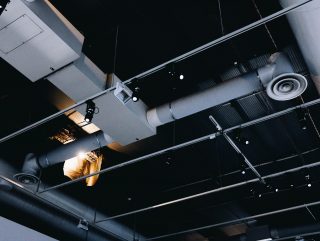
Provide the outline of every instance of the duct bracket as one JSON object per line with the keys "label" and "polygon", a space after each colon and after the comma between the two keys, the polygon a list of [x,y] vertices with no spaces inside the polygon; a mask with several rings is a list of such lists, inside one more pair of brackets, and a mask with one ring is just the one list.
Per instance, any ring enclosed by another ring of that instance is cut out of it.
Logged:
{"label": "duct bracket", "polygon": [[121,102],[125,105],[131,98],[132,94],[132,91],[127,87],[123,84],[119,82],[117,82],[115,92],[114,90],[114,94],[120,102]]}
{"label": "duct bracket", "polygon": [[80,219],[78,224],[77,227],[77,228],[87,231],[89,230],[89,223],[88,221],[84,219]]}

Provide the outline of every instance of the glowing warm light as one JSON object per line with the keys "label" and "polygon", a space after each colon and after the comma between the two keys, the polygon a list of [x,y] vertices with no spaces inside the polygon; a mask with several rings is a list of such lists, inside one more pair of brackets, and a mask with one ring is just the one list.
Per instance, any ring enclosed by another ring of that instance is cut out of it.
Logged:
{"label": "glowing warm light", "polygon": [[[65,161],[63,169],[64,175],[68,177],[72,180],[73,180],[86,175],[97,172],[101,170],[102,160],[102,156],[96,156],[95,160],[91,161],[87,160],[89,154],[81,152],[76,157],[69,159]],[[97,175],[86,178],[86,185],[88,186],[92,186],[97,182],[99,175]]]}
{"label": "glowing warm light", "polygon": [[82,152],[79,152],[78,155],[79,158],[84,159],[86,158],[86,153]]}

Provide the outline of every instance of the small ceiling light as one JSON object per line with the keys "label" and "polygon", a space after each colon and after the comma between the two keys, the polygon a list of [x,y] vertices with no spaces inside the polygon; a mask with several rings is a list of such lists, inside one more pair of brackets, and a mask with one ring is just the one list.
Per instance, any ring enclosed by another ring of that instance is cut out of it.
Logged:
{"label": "small ceiling light", "polygon": [[308,188],[309,186],[309,189],[312,185],[311,182],[311,178],[310,174],[306,175],[305,177],[307,185]]}
{"label": "small ceiling light", "polygon": [[86,156],[87,155],[83,152],[79,152],[78,155],[78,156],[80,159],[84,159]]}
{"label": "small ceiling light", "polygon": [[137,87],[135,87],[131,97],[133,102],[135,102],[139,101],[140,98],[139,94],[140,96],[140,89],[137,85]]}
{"label": "small ceiling light", "polygon": [[5,9],[7,5],[10,1],[11,0],[0,0],[0,16],[2,14]]}
{"label": "small ceiling light", "polygon": [[85,122],[90,123],[91,123],[92,120],[95,113],[96,108],[95,104],[92,100],[88,100],[90,101],[87,101],[86,113],[85,118]]}
{"label": "small ceiling light", "polygon": [[182,80],[184,79],[184,75],[182,74],[180,74],[179,79]]}
{"label": "small ceiling light", "polygon": [[300,127],[302,130],[306,130],[307,128],[307,123],[308,111],[305,109],[298,109],[296,110],[297,114]]}
{"label": "small ceiling light", "polygon": [[261,198],[262,196],[262,194],[259,194],[258,197]]}
{"label": "small ceiling light", "polygon": [[277,188],[276,187],[275,192],[278,192],[280,190]]}
{"label": "small ceiling light", "polygon": [[239,129],[236,134],[236,135],[235,139],[241,144],[248,145],[250,144],[250,140],[243,135],[241,129]]}
{"label": "small ceiling light", "polygon": [[238,154],[238,156],[237,156],[239,161],[240,169],[241,174],[244,175],[246,174],[246,168],[245,159],[243,155],[242,154]]}

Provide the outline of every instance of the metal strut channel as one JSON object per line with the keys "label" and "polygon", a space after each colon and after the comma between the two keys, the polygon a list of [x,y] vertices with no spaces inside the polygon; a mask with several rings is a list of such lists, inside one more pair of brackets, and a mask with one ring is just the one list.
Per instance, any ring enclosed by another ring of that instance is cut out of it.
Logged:
{"label": "metal strut channel", "polygon": [[[126,85],[131,83],[134,79],[138,79],[149,75],[164,68],[171,63],[176,63],[193,56],[215,46],[233,38],[267,23],[273,20],[285,15],[290,12],[314,0],[304,0],[299,3],[283,9],[277,12],[259,20],[244,27],[223,36],[206,44],[192,50],[186,53],[159,65],[142,73],[128,79],[122,82],[122,83]],[[79,106],[85,104],[87,101],[92,100],[104,95],[109,92],[115,90],[115,87],[111,87],[103,91],[93,95],[70,106],[56,113],[36,122],[19,130],[8,135],[0,139],[0,143],[4,142],[13,138],[21,134],[33,129],[58,117],[63,115],[64,113],[74,109]]]}
{"label": "metal strut channel", "polygon": [[248,159],[242,152],[239,148],[227,133],[223,133],[223,130],[219,123],[216,121],[212,115],[210,115],[209,118],[210,120],[215,126],[218,131],[221,132],[224,137],[237,153],[241,155],[244,159],[244,160],[247,165],[260,180],[263,184],[267,184],[266,183],[265,181],[257,170]]}
{"label": "metal strut channel", "polygon": [[[123,167],[131,165],[150,158],[163,154],[169,151],[183,148],[206,140],[210,140],[215,138],[221,135],[221,132],[215,132],[217,133],[212,133],[202,137],[186,142],[173,146],[163,149],[159,151],[136,158],[129,161],[125,162],[103,169],[98,172],[93,173],[79,178],[74,180],[72,180],[53,186],[40,191],[37,193],[41,193],[56,189],[82,181],[89,177],[101,174],[110,172]],[[320,98],[315,100],[298,105],[278,112],[256,119],[227,129],[223,130],[223,133],[228,133],[240,128],[244,128],[269,120],[285,115],[294,111],[298,109],[311,107],[315,105],[320,104]]]}
{"label": "metal strut channel", "polygon": [[[205,196],[227,190],[246,185],[246,184],[260,182],[260,178],[254,178],[256,179],[252,179],[245,181],[241,182],[218,188],[210,190],[205,192],[199,193],[189,196],[174,200],[148,207],[136,210],[121,214],[117,215],[111,216],[105,219],[97,221],[96,223],[104,222],[109,220],[126,216],[143,212],[166,206],[179,203],[185,201]],[[275,173],[270,174],[262,177],[262,179],[268,179],[280,176],[289,173],[296,172],[302,170],[306,168],[310,168],[320,166],[320,162],[317,162],[297,167],[283,171]]]}
{"label": "metal strut channel", "polygon": [[287,208],[277,210],[263,213],[247,217],[219,223],[209,225],[191,229],[185,230],[178,232],[163,235],[149,238],[145,239],[148,240],[155,240],[170,237],[187,233],[202,230],[211,228],[218,227],[235,224],[242,222],[250,221],[250,220],[268,216],[276,214],[284,213],[285,212],[292,211],[304,208],[308,208],[314,206],[320,205],[320,201],[316,201],[318,202],[313,202],[311,203],[294,206]]}

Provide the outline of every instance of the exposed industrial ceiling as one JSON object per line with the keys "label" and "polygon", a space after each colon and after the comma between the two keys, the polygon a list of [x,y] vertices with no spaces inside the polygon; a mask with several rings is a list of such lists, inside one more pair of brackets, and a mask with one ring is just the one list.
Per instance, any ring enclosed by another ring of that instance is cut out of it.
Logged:
{"label": "exposed industrial ceiling", "polygon": [[[31,153],[43,153],[63,146],[55,136],[63,130],[68,130],[76,140],[89,134],[66,115],[60,115],[12,138],[5,138],[10,134],[58,112],[59,108],[53,100],[59,90],[47,75],[35,82],[31,81],[4,60],[0,58],[0,71],[2,75],[2,86],[0,90],[0,107],[2,111],[0,131],[1,169],[1,177],[13,183],[14,191],[0,191],[0,215],[60,240],[173,240],[189,241],[226,240],[262,240],[268,237],[250,236],[256,228],[266,227],[274,240],[280,237],[284,240],[318,240],[320,209],[319,182],[320,166],[318,162],[320,137],[318,129],[320,120],[317,101],[319,96],[288,21],[285,15],[245,32],[191,57],[160,69],[147,76],[133,79],[128,85],[132,91],[139,85],[139,97],[149,109],[192,94],[203,91],[267,65],[270,57],[274,52],[283,52],[291,62],[294,72],[306,77],[309,86],[302,95],[289,101],[278,101],[270,99],[264,89],[158,127],[156,134],[144,139],[131,140],[136,134],[122,136],[130,138],[129,144],[114,143],[98,150],[103,156],[102,170],[106,170],[99,178],[95,186],[87,188],[82,181],[70,183],[68,178],[63,175],[63,163],[41,170],[41,181],[38,187],[33,185],[21,185],[12,176],[11,168],[21,170],[26,154]],[[57,1],[51,0],[52,5],[85,37],[82,51],[103,73],[110,74],[115,73],[120,80],[124,81],[193,49],[230,33],[281,10],[279,0],[267,0],[165,1],[154,3],[148,1],[80,0]],[[122,118],[131,117],[130,111],[124,117],[119,109],[114,109],[103,116],[106,123],[114,121],[114,115],[123,123]],[[77,227],[79,219],[89,220],[89,231]],[[80,100],[71,100],[59,92],[65,107]],[[217,130],[210,116],[220,124],[227,137]],[[52,220],[58,217],[65,220],[65,227]],[[70,91],[81,92],[83,88],[71,85]],[[240,155],[228,141],[228,136],[240,150]],[[247,164],[248,160],[261,176],[257,176]],[[36,214],[30,210],[34,207],[44,211]],[[51,228],[50,218],[43,221],[46,211],[52,219]],[[97,98],[96,103],[102,114],[103,108]],[[98,113],[93,116],[93,122],[100,117]],[[114,129],[127,129],[119,124]],[[8,187],[0,181],[0,187]],[[57,188],[62,183],[69,184]],[[175,75],[171,74],[174,67]]]}

